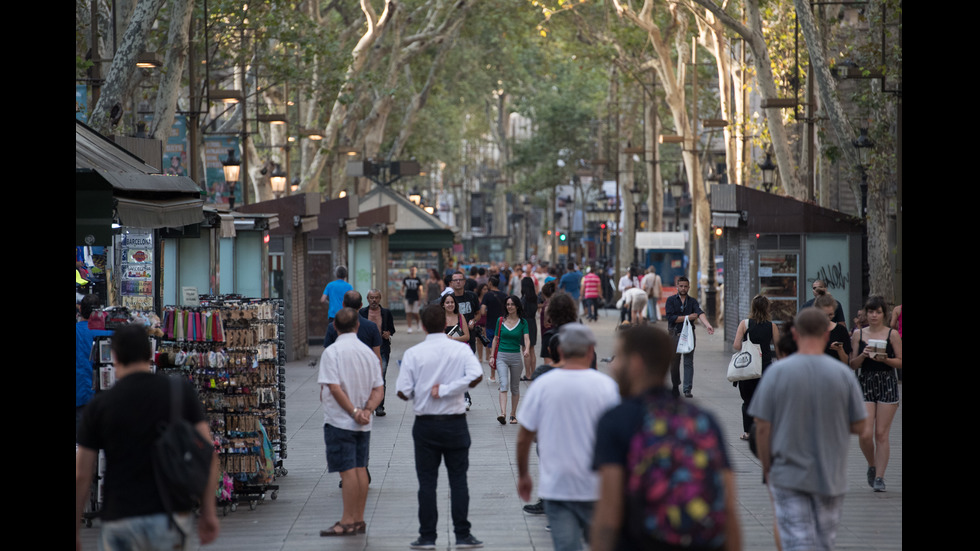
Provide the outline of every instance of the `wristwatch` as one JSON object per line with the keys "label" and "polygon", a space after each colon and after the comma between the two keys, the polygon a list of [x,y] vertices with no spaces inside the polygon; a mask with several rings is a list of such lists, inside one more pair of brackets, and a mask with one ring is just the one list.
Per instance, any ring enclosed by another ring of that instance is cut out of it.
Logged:
{"label": "wristwatch", "polygon": [[360,411],[361,408],[359,408],[355,407],[350,415],[352,416],[350,417],[355,417],[358,411]]}

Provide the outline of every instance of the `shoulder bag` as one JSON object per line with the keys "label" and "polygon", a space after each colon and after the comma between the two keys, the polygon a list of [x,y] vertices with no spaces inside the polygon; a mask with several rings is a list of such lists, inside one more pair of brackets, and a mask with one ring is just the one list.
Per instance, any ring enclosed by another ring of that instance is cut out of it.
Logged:
{"label": "shoulder bag", "polygon": [[734,382],[746,380],[757,379],[762,376],[762,358],[761,349],[759,345],[752,342],[748,335],[748,320],[745,320],[746,328],[746,335],[741,350],[732,355],[728,368],[727,377],[730,382]]}

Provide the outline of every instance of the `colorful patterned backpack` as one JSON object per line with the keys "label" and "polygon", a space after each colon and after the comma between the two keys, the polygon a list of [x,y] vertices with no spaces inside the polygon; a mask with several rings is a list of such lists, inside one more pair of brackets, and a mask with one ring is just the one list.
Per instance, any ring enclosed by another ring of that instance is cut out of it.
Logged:
{"label": "colorful patterned backpack", "polygon": [[631,439],[627,459],[627,482],[626,493],[629,530],[635,542],[644,542],[645,549],[658,542],[687,547],[718,547],[725,543],[725,495],[722,472],[726,465],[719,428],[711,416],[694,405],[671,398],[651,398],[646,402],[647,410],[642,427]]}

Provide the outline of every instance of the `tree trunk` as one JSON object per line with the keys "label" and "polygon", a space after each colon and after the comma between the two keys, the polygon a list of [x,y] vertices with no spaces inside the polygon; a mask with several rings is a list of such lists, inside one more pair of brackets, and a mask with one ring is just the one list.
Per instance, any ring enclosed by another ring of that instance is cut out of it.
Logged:
{"label": "tree trunk", "polygon": [[[831,73],[809,2],[800,0],[794,0],[798,20],[805,39],[810,61],[811,73],[815,80],[823,109],[831,124],[840,151],[843,156],[845,166],[856,168],[859,164],[858,156],[851,143],[857,136],[844,110],[837,92],[837,83]],[[856,171],[846,171],[846,180],[854,195],[860,212],[860,193]]]}
{"label": "tree trunk", "polygon": [[[621,168],[619,180],[621,207],[623,214],[622,232],[620,236],[619,261],[623,271],[634,262],[635,234],[638,229],[635,223],[635,207],[633,191],[635,178],[632,155],[625,152],[625,148],[632,141],[633,131],[633,125],[627,124],[622,127],[622,131],[617,144],[618,156],[617,166]],[[629,114],[623,113],[629,121],[635,120],[630,109]]]}
{"label": "tree trunk", "polygon": [[89,118],[89,125],[103,135],[108,135],[114,125],[111,112],[114,108],[118,108],[116,123],[121,117],[126,91],[131,88],[132,84],[138,73],[135,63],[139,54],[144,51],[147,35],[164,0],[139,0],[134,9],[132,17],[114,56],[103,86],[99,100]]}
{"label": "tree trunk", "polygon": [[[757,82],[762,98],[777,98],[778,92],[772,72],[771,61],[762,32],[762,21],[757,0],[745,0],[749,28],[734,19],[712,0],[690,0],[707,9],[724,24],[737,32],[749,45],[752,50]],[[805,189],[798,177],[795,155],[789,145],[789,140],[783,123],[781,108],[768,108],[765,112],[781,181],[787,195],[799,198],[804,198]]]}
{"label": "tree trunk", "polygon": [[648,231],[658,232],[662,231],[663,221],[663,188],[659,161],[659,145],[657,139],[659,132],[659,118],[657,112],[657,103],[655,92],[647,102],[644,115],[646,121],[645,128],[645,164],[648,186],[648,195],[647,202],[649,217]]}
{"label": "tree trunk", "polygon": [[[354,80],[361,72],[371,53],[371,47],[381,34],[397,7],[392,0],[385,0],[385,9],[380,17],[376,17],[369,0],[361,0],[361,7],[367,21],[367,29],[353,49],[350,63],[330,113],[323,137],[311,161],[302,174],[300,186],[301,191],[309,191],[318,178],[329,156],[336,144],[336,137],[347,111],[346,99],[354,90]],[[326,189],[326,195],[333,197],[333,189]]]}
{"label": "tree trunk", "polygon": [[149,133],[151,138],[166,141],[172,128],[177,106],[177,102],[181,87],[184,67],[187,59],[189,41],[188,32],[193,11],[193,0],[171,0],[171,18],[168,39],[168,47],[152,120]]}

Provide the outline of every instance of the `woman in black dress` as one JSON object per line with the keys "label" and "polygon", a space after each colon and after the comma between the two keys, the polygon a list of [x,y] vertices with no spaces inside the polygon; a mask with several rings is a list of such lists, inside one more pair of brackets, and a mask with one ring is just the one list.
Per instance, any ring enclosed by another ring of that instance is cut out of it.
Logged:
{"label": "woman in black dress", "polygon": [[537,294],[535,290],[534,281],[531,277],[523,277],[521,281],[521,302],[524,318],[528,323],[530,348],[529,346],[529,354],[524,358],[525,362],[524,376],[520,379],[523,381],[530,381],[535,367],[535,362],[534,349],[537,339],[537,326],[536,319],[538,304]]}
{"label": "woman in black dress", "polygon": [[[759,346],[761,351],[763,375],[765,371],[772,362],[772,344],[779,340],[779,331],[775,324],[771,322],[770,301],[764,296],[758,295],[752,299],[750,310],[750,318],[739,323],[733,344],[733,348],[737,351],[741,351],[743,342],[749,337],[754,344]],[[734,383],[738,388],[743,401],[742,407],[743,429],[742,440],[748,440],[753,420],[748,414],[748,408],[754,393],[761,379],[750,379]]]}

